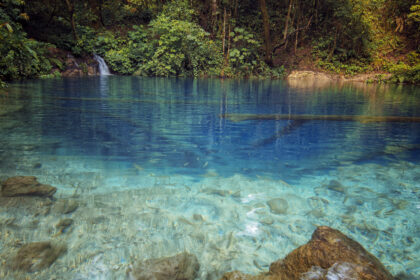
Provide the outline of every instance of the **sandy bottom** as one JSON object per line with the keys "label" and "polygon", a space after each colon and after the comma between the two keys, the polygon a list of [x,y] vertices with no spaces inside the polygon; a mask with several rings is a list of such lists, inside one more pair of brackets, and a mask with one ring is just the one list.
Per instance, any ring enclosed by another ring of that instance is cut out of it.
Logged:
{"label": "sandy bottom", "polygon": [[[2,178],[18,175],[36,175],[39,181],[59,187],[54,199],[72,199],[79,203],[77,210],[68,214],[62,214],[51,211],[47,215],[16,211],[12,208],[0,207],[0,259],[4,260],[0,270],[0,279],[101,279],[124,279],[128,266],[137,260],[174,255],[185,250],[196,255],[201,263],[199,279],[218,279],[225,271],[238,270],[253,274],[267,270],[271,262],[284,257],[289,252],[308,241],[317,225],[326,225],[338,229],[360,243],[370,252],[377,256],[392,274],[404,273],[413,278],[420,278],[420,167],[408,161],[383,165],[370,163],[361,165],[346,164],[321,176],[302,176],[299,181],[292,184],[284,181],[261,177],[252,179],[239,174],[225,179],[212,170],[199,178],[184,176],[167,176],[135,166],[119,171],[117,161],[111,164],[92,159],[64,157],[23,159],[16,169],[5,170],[0,174]],[[68,250],[50,268],[31,274],[13,271],[7,268],[7,259],[14,254],[21,245],[30,242],[49,240],[67,244]],[[73,225],[60,235],[55,226],[63,218],[74,219]],[[282,198],[281,213],[270,208],[267,202],[274,198]]]}

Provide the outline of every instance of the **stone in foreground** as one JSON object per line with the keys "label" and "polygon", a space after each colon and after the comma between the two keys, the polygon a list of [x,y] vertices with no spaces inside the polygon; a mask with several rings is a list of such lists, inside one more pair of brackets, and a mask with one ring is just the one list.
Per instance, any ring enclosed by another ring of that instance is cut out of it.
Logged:
{"label": "stone in foreground", "polygon": [[66,251],[66,247],[63,245],[55,245],[50,242],[36,242],[27,244],[20,248],[13,260],[12,265],[12,269],[17,270],[22,270],[28,272],[34,272],[49,267],[60,255]]}
{"label": "stone in foreground", "polygon": [[58,190],[54,187],[49,185],[39,183],[36,178],[37,177],[31,176],[17,176],[9,178],[2,183],[1,195],[5,197],[27,196],[31,196],[50,197]]}
{"label": "stone in foreground", "polygon": [[127,274],[129,275],[129,279],[136,280],[191,280],[196,279],[200,266],[196,256],[185,252],[184,252],[174,256],[156,259],[152,259],[138,262],[131,268],[127,270]]}
{"label": "stone in foreground", "polygon": [[375,280],[389,280],[394,279],[377,258],[368,252],[357,242],[351,239],[339,231],[325,226],[320,226],[314,232],[310,241],[306,244],[296,249],[287,255],[283,260],[279,260],[271,264],[269,272],[256,276],[247,275],[239,272],[233,272],[227,273],[223,276],[223,280],[281,280],[303,280],[307,279],[316,280],[334,279]]}

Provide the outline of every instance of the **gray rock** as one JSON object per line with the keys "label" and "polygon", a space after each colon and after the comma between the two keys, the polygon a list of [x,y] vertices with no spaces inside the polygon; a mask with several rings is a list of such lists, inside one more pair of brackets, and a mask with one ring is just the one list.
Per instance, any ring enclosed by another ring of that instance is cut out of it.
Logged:
{"label": "gray rock", "polygon": [[194,255],[184,252],[177,255],[171,257],[167,257],[156,259],[152,259],[138,262],[137,264],[127,270],[127,274],[129,275],[130,279],[137,280],[192,280],[196,278],[199,270],[200,266],[197,259]]}
{"label": "gray rock", "polygon": [[287,214],[288,206],[288,202],[284,199],[280,198],[276,198],[268,201],[267,203],[269,207],[271,212],[275,214]]}
{"label": "gray rock", "polygon": [[57,190],[55,187],[37,182],[36,177],[30,176],[15,176],[17,177],[12,177],[3,182],[2,185],[1,195],[6,197],[25,196],[30,196],[49,197],[53,195]]}
{"label": "gray rock", "polygon": [[20,248],[13,260],[11,265],[12,269],[17,270],[21,270],[29,272],[34,272],[49,267],[60,255],[66,251],[66,245],[56,245],[49,242],[35,242],[24,245]]}

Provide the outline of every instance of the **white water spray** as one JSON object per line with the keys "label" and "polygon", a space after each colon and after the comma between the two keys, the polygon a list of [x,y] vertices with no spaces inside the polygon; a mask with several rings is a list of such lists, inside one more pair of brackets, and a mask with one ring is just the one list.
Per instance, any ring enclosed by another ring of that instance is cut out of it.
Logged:
{"label": "white water spray", "polygon": [[108,67],[103,58],[96,54],[93,55],[93,56],[96,61],[98,62],[99,66],[99,72],[101,76],[107,75],[111,75],[110,71]]}

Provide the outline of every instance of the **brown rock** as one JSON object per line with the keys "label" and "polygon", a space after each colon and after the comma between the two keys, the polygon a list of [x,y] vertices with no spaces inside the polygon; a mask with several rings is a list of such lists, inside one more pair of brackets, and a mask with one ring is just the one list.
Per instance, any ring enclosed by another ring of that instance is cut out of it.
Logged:
{"label": "brown rock", "polygon": [[377,258],[368,252],[357,242],[351,239],[339,231],[325,226],[320,226],[314,232],[310,241],[306,244],[296,249],[287,255],[283,260],[279,260],[271,264],[269,272],[254,276],[243,274],[239,272],[232,272],[226,273],[221,280],[319,280],[334,279],[351,280],[355,279],[360,280],[389,280],[394,279]]}
{"label": "brown rock", "polygon": [[238,271],[232,271],[234,272],[229,272],[223,275],[224,276],[220,279],[223,280],[256,280],[265,279],[264,276],[265,275],[255,276],[244,274]]}
{"label": "brown rock", "polygon": [[377,258],[368,252],[357,242],[349,238],[339,231],[325,226],[321,226],[316,229],[312,236],[312,239],[306,244],[292,251],[285,259],[274,262],[270,266],[270,274],[281,275],[281,279],[299,279],[305,273],[309,271],[314,267],[319,267],[323,269],[329,269],[338,263],[347,263],[348,273],[350,275],[355,272],[358,280],[367,280],[380,279],[382,280],[393,279],[392,275],[384,267]]}
{"label": "brown rock", "polygon": [[36,177],[30,176],[15,176],[17,177],[12,177],[3,182],[2,185],[1,195],[6,197],[25,196],[32,196],[49,197],[53,195],[57,190],[55,187],[37,182]]}
{"label": "brown rock", "polygon": [[84,75],[83,71],[81,69],[77,69],[78,68],[74,69],[68,69],[65,71],[61,73],[62,77],[79,77]]}
{"label": "brown rock", "polygon": [[73,223],[73,219],[67,218],[59,221],[59,223],[55,226],[58,232],[58,235],[65,232]]}
{"label": "brown rock", "polygon": [[90,76],[95,76],[99,74],[97,70],[98,67],[97,62],[96,64],[90,65],[87,66],[87,74]]}
{"label": "brown rock", "polygon": [[17,254],[14,258],[11,267],[16,270],[23,270],[28,272],[32,272],[40,270],[49,267],[60,255],[66,251],[66,247],[63,245],[54,245],[49,242],[35,242],[27,244],[20,248]]}
{"label": "brown rock", "polygon": [[169,257],[154,259],[143,261],[138,262],[135,266],[127,270],[127,273],[130,277],[130,279],[141,280],[192,280],[196,278],[199,270],[200,266],[197,259],[194,255],[184,252],[177,255]]}

